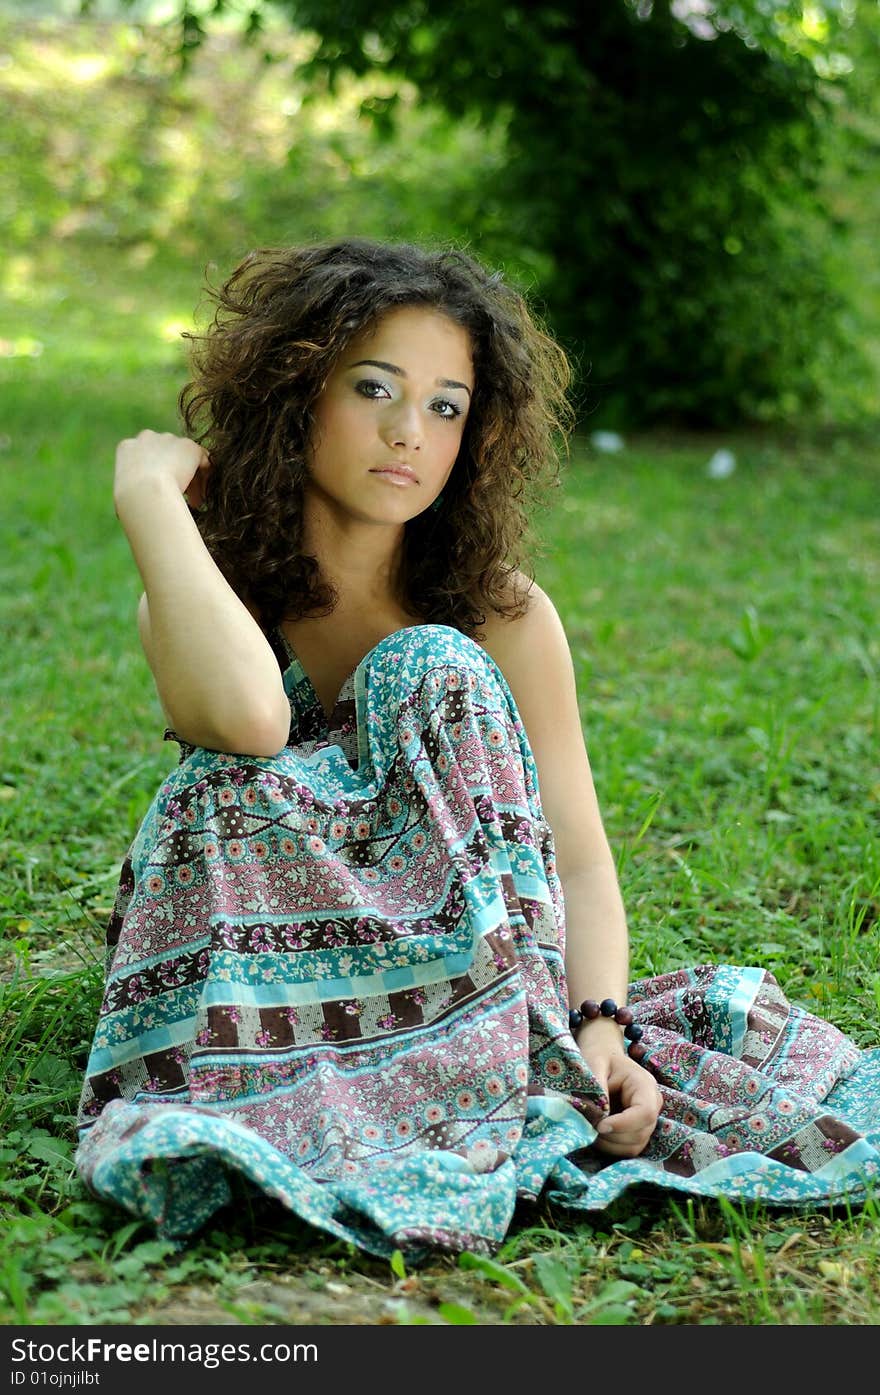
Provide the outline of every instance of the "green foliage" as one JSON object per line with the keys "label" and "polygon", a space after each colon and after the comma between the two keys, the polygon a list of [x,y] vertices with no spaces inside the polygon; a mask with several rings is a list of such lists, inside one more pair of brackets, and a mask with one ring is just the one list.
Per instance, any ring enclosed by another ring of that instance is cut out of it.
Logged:
{"label": "green foliage", "polygon": [[[84,23],[75,31],[6,29],[1,39],[15,61],[0,72],[11,111],[5,179],[30,179],[26,210],[5,198],[0,458],[5,492],[0,528],[3,754],[0,770],[0,1224],[0,1321],[18,1324],[331,1322],[496,1324],[877,1324],[880,1209],[873,1199],[856,1213],[774,1213],[641,1193],[581,1219],[523,1206],[496,1257],[432,1258],[417,1270],[396,1257],[376,1261],[246,1196],[181,1251],[86,1195],[71,1163],[79,1082],[101,992],[102,933],[125,848],[174,755],[161,741],[162,719],[133,624],[139,583],[111,504],[112,453],[119,438],[146,425],[171,430],[183,368],[178,329],[189,321],[204,263],[270,238],[380,223],[397,211],[399,229],[439,234],[455,215],[453,194],[475,218],[481,184],[504,156],[497,139],[415,106],[400,87],[404,124],[381,146],[357,113],[371,88],[340,77],[337,98],[284,112],[293,73],[222,43],[198,50],[184,81],[163,47],[124,28],[93,31]],[[644,436],[612,459],[579,442],[545,536],[538,577],[557,602],[571,640],[588,746],[632,924],[635,972],[655,973],[703,957],[765,962],[796,1002],[827,1015],[867,1046],[876,1042],[880,968],[876,761],[879,656],[875,610],[878,449],[872,435],[779,436],[763,430],[724,440],[738,460],[729,479],[712,479],[705,466],[718,438]],[[144,179],[133,172],[151,103],[155,162]],[[297,143],[300,199],[284,192],[288,148]]]}
{"label": "green foliage", "polygon": [[[45,133],[45,113],[20,90],[11,128],[28,159],[7,166],[26,196],[7,198],[12,236],[32,247],[49,226],[127,246],[133,258],[147,257],[158,241],[173,240],[181,253],[212,244],[211,257],[224,265],[243,251],[247,228],[263,229],[263,243],[347,232],[465,242],[530,289],[575,359],[582,412],[595,424],[629,428],[657,420],[722,428],[743,421],[861,419],[876,413],[880,352],[880,287],[871,242],[876,224],[880,114],[871,78],[880,57],[880,18],[867,0],[808,9],[778,0],[707,5],[698,15],[628,0],[562,0],[553,7],[493,0],[436,7],[423,0],[351,0],[331,7],[319,0],[254,0],[246,6],[180,0],[164,24],[125,29],[126,65],[91,90],[101,99],[83,109],[57,92],[50,100],[71,113]],[[209,93],[202,56],[211,35],[221,35],[223,78],[231,100],[216,119],[215,144],[182,136]],[[269,122],[253,95],[264,68],[286,95],[287,120]],[[152,12],[147,0],[118,0],[117,11],[144,19]]]}
{"label": "green foliage", "polygon": [[[829,115],[820,73],[840,76],[842,56],[821,41],[844,36],[843,21],[834,14],[813,34],[790,5],[715,7],[712,40],[690,30],[663,5],[602,4],[453,6],[436,13],[425,4],[395,5],[354,0],[332,10],[316,0],[287,5],[297,26],[316,30],[319,42],[302,70],[334,93],[344,71],[381,82],[396,72],[453,113],[507,124],[507,158],[486,178],[471,235],[476,247],[537,285],[554,326],[579,361],[584,407],[600,421],[629,424],[661,418],[722,425],[738,420],[793,416],[818,409],[828,396],[829,377],[846,386],[848,407],[857,410],[870,382],[870,366],[853,338],[826,211],[816,187]],[[388,90],[365,97],[362,108],[387,136],[399,115],[398,93]]]}
{"label": "green foliage", "polygon": [[350,234],[433,239],[464,237],[479,213],[481,184],[501,159],[501,140],[431,109],[417,109],[412,91],[394,91],[401,129],[393,139],[381,140],[361,110],[369,89],[341,79],[333,100],[306,91],[298,71],[314,45],[308,39],[274,35],[271,64],[225,35],[204,44],[184,75],[164,30],[116,24],[9,24],[0,17],[0,44],[9,61],[0,68],[0,89],[8,117],[0,138],[0,234],[9,253],[0,274],[6,305],[3,358],[28,357],[53,361],[76,342],[75,374],[89,362],[109,373],[136,360],[183,375],[180,331],[191,323],[205,268],[228,270],[250,247]]}
{"label": "green foliage", "polygon": [[727,31],[694,34],[665,4],[638,7],[623,0],[564,0],[551,7],[502,2],[436,8],[419,1],[402,8],[393,0],[356,0],[331,8],[316,0],[298,0],[289,7],[297,23],[317,30],[321,40],[308,69],[333,81],[341,71],[397,70],[453,113],[478,112],[484,121],[502,109],[508,120],[508,160],[488,187],[475,241],[493,258],[505,256],[542,270],[539,287],[553,325],[579,361],[584,406],[602,424],[635,424],[662,419],[721,426],[744,420],[794,417],[821,404],[831,362],[843,378],[868,380],[868,365],[848,334],[845,299],[831,274],[831,231],[817,185],[830,109],[807,41],[790,5],[760,6],[714,7]]}

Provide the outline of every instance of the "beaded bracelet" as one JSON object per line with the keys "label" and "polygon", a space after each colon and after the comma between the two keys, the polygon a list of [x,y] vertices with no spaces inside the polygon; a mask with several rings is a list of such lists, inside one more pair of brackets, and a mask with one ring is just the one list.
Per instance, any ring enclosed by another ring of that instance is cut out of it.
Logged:
{"label": "beaded bracelet", "polygon": [[645,1030],[634,1022],[632,1010],[626,1006],[620,1007],[612,998],[606,998],[601,1003],[588,999],[582,1002],[579,1009],[572,1008],[569,1013],[569,1029],[574,1034],[584,1021],[594,1020],[600,1016],[611,1018],[624,1029],[624,1035],[628,1043],[628,1053],[633,1059],[640,1061],[646,1053],[646,1048],[640,1044]]}

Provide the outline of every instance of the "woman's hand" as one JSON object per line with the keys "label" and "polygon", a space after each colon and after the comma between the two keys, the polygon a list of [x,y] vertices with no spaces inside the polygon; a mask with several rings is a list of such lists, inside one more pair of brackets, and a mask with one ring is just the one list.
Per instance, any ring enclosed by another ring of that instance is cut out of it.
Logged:
{"label": "woman's hand", "polygon": [[598,1126],[597,1151],[615,1158],[635,1157],[644,1151],[655,1128],[662,1105],[662,1095],[652,1075],[625,1052],[617,1041],[611,1043],[596,1036],[590,1038],[591,1025],[578,1034],[581,1052],[594,1075],[607,1093],[611,1109]]}
{"label": "woman's hand", "polygon": [[116,449],[114,493],[117,503],[132,487],[136,488],[141,481],[168,478],[183,493],[192,508],[199,508],[204,499],[204,481],[211,462],[205,450],[193,440],[170,433],[158,433],[151,430],[143,430],[135,437],[122,440]]}

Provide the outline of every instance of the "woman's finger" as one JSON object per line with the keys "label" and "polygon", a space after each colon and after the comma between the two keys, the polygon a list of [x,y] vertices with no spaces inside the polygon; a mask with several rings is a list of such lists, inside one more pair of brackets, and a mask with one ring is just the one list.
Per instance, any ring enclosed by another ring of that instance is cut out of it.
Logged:
{"label": "woman's finger", "polygon": [[211,465],[210,458],[204,454],[191,481],[184,492],[187,500],[191,507],[196,509],[201,508],[205,501],[205,485],[206,477]]}
{"label": "woman's finger", "polygon": [[599,1126],[597,1144],[601,1152],[611,1153],[617,1156],[636,1156],[643,1151],[653,1134],[656,1123],[656,1117],[652,1112],[647,1114],[642,1109],[635,1108],[607,1117]]}

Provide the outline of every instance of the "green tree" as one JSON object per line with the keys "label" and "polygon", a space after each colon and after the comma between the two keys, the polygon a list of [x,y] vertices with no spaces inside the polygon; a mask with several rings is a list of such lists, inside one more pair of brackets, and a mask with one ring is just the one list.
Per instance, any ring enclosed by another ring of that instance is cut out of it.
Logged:
{"label": "green tree", "polygon": [[[606,422],[624,424],[665,419],[715,426],[798,413],[820,402],[829,370],[864,373],[857,347],[842,325],[845,303],[831,273],[829,223],[819,192],[826,133],[834,117],[834,96],[851,65],[846,53],[855,32],[862,47],[859,74],[878,47],[865,4],[849,0],[804,14],[803,6],[766,0],[712,5],[711,0],[554,0],[462,0],[443,7],[416,0],[276,0],[251,5],[247,28],[253,38],[270,10],[318,36],[307,70],[315,82],[332,85],[345,72],[402,76],[454,115],[477,114],[483,122],[507,122],[507,160],[483,192],[473,247],[536,281],[549,318],[578,361],[584,407]],[[181,0],[180,43],[185,53],[198,44],[204,26],[191,0]],[[395,120],[395,97],[386,93],[365,104],[381,129]]]}

